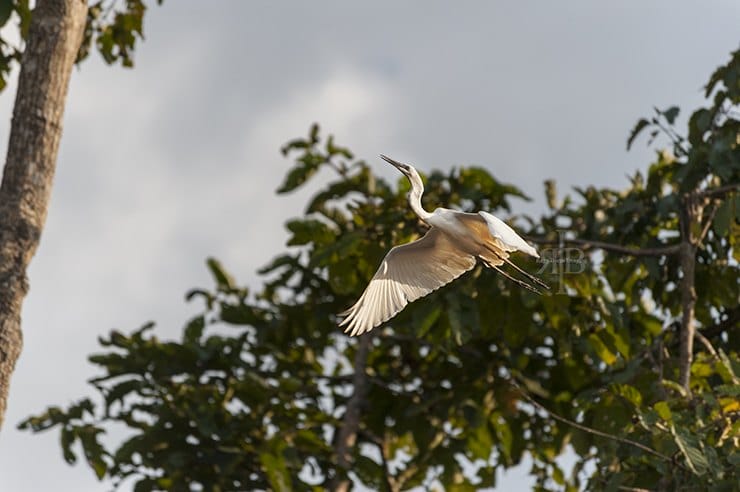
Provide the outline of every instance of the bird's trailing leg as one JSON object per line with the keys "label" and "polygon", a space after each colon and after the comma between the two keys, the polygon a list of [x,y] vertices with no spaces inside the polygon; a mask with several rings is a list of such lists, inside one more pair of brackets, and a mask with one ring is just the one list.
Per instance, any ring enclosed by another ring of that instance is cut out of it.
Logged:
{"label": "bird's trailing leg", "polygon": [[531,281],[540,286],[548,290],[551,288],[548,285],[538,278],[522,269],[512,262],[507,258],[502,258],[507,264],[511,266],[526,277]]}
{"label": "bird's trailing leg", "polygon": [[523,287],[528,290],[537,294],[542,295],[542,292],[535,287],[528,283],[522,280],[515,278],[504,271],[497,266],[494,265],[489,262],[484,260],[484,263],[489,267],[495,270],[511,281]]}

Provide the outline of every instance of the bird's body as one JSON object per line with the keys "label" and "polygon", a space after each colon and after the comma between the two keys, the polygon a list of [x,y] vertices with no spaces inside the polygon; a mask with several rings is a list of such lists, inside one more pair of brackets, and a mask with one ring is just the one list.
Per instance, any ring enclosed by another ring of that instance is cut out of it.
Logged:
{"label": "bird's body", "polygon": [[474,267],[478,260],[528,289],[536,291],[530,284],[514,278],[497,268],[507,262],[531,280],[545,287],[542,282],[518,268],[508,260],[510,252],[520,251],[539,258],[537,251],[501,220],[486,212],[469,213],[439,207],[431,213],[425,211],[421,205],[423,182],[414,167],[380,156],[408,177],[412,187],[409,196],[409,203],[412,209],[430,228],[423,237],[415,241],[392,248],[386,256],[360,299],[349,309],[342,314],[346,316],[340,324],[352,336],[364,333],[393,317],[409,303],[445,285]]}

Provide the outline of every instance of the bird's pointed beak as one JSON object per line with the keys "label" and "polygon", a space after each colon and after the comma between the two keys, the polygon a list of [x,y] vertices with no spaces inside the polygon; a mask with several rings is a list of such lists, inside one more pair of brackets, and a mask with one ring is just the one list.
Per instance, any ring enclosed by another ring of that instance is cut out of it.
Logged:
{"label": "bird's pointed beak", "polygon": [[392,165],[405,174],[404,169],[405,165],[386,156],[380,153],[380,157],[384,160]]}

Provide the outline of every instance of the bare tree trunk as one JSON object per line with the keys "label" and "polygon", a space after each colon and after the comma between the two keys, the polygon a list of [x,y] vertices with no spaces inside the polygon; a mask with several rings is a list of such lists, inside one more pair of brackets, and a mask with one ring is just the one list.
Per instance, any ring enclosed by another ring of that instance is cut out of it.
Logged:
{"label": "bare tree trunk", "polygon": [[21,68],[2,183],[0,187],[0,427],[3,423],[7,402],[10,379],[22,347],[21,306],[28,289],[27,268],[37,248],[46,217],[62,128],[62,118],[70,75],[81,42],[87,15],[87,0],[39,0],[33,12],[26,48],[21,61]]}
{"label": "bare tree trunk", "polygon": [[345,476],[351,465],[351,454],[355,446],[361,417],[362,408],[367,400],[368,384],[366,370],[366,364],[372,337],[370,333],[359,338],[357,351],[355,355],[353,383],[354,391],[347,404],[341,427],[339,428],[337,440],[335,442],[337,453],[338,476],[330,488],[336,492],[345,492],[349,490],[350,480]]}

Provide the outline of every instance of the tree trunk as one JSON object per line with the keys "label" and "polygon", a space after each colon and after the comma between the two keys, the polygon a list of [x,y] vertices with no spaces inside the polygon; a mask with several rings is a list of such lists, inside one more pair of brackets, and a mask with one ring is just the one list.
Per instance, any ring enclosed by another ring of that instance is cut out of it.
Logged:
{"label": "tree trunk", "polygon": [[39,0],[33,12],[27,43],[21,62],[21,68],[11,127],[7,156],[0,193],[0,428],[3,422],[7,403],[10,378],[22,348],[21,315],[22,301],[28,290],[27,268],[37,248],[46,217],[62,128],[62,118],[69,80],[82,38],[87,15],[87,0]]}
{"label": "tree trunk", "polygon": [[366,403],[368,388],[366,368],[366,363],[371,343],[372,334],[366,334],[359,338],[357,350],[355,356],[353,381],[354,391],[347,404],[341,427],[339,429],[335,446],[337,454],[337,476],[329,488],[335,492],[345,492],[349,490],[350,482],[346,475],[352,463],[351,455],[356,445],[357,435],[360,425],[362,410]]}

